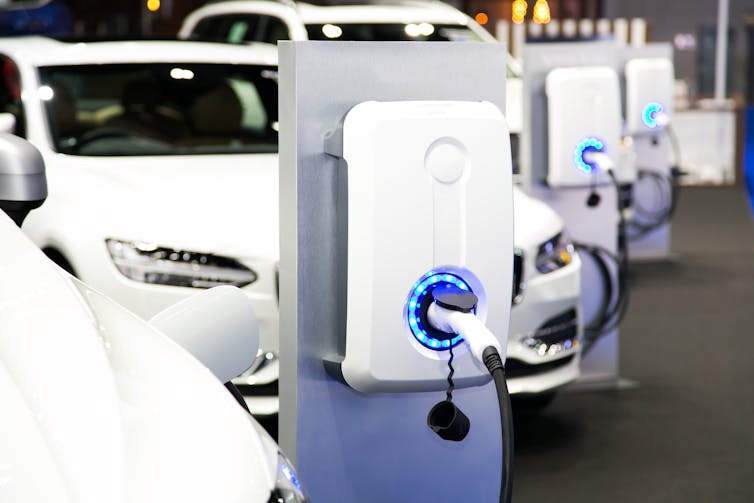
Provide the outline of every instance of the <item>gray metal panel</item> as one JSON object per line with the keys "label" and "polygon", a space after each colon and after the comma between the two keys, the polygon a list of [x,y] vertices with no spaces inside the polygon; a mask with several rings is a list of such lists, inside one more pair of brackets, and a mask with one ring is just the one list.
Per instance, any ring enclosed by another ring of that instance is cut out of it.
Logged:
{"label": "gray metal panel", "polygon": [[[570,43],[545,43],[527,44],[524,50],[523,107],[524,116],[520,155],[521,163],[521,180],[527,192],[549,204],[565,220],[566,228],[574,240],[599,245],[615,253],[617,246],[617,224],[616,195],[611,186],[598,187],[602,203],[596,208],[588,208],[585,203],[590,191],[586,188],[553,189],[545,185],[548,159],[547,100],[545,92],[545,79],[550,70],[560,67],[589,66],[609,66],[620,74],[620,60],[615,42],[574,42]],[[582,360],[582,381],[603,381],[610,386],[618,380],[618,329],[607,333]],[[582,271],[582,302],[585,321],[591,319],[601,299],[600,278],[598,271],[588,260],[584,260]]]}
{"label": "gray metal panel", "polygon": [[[636,137],[634,142],[637,158],[637,167],[658,171],[667,176],[670,174],[670,167],[665,160],[672,149],[670,139],[666,133],[662,133],[651,136]],[[640,239],[629,243],[630,258],[641,260],[654,260],[670,258],[671,239],[671,223],[667,223]],[[629,60],[639,58],[661,58],[673,60],[673,48],[671,44],[663,43],[655,43],[639,47],[625,46],[620,48],[621,79],[623,88],[624,118],[626,101],[625,94],[625,65]],[[635,197],[641,198],[644,193],[649,192],[649,197],[654,196],[654,187],[638,184],[635,188]],[[672,162],[679,162],[675,158]]]}
{"label": "gray metal panel", "polygon": [[381,394],[365,395],[348,388],[325,373],[322,360],[336,349],[342,316],[338,308],[338,285],[344,271],[340,262],[337,202],[340,182],[338,161],[324,153],[324,139],[354,104],[368,100],[488,100],[505,110],[505,46],[496,44],[440,43],[280,42],[280,167],[281,215],[280,314],[281,318],[280,445],[294,460],[314,502],[346,502],[497,501],[501,467],[500,429],[494,385],[456,391],[455,400],[473,422],[470,434],[461,444],[442,441],[426,425],[427,411],[444,397],[444,393]]}

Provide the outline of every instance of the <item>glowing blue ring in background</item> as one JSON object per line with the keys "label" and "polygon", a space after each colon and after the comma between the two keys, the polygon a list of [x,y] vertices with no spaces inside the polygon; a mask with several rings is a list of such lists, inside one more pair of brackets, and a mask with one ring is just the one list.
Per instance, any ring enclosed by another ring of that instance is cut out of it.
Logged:
{"label": "glowing blue ring in background", "polygon": [[644,108],[641,115],[643,123],[650,129],[654,129],[659,126],[656,118],[658,113],[664,112],[664,106],[657,102],[649,102]]}
{"label": "glowing blue ring in background", "polygon": [[449,285],[474,293],[467,282],[456,274],[445,272],[430,271],[414,284],[410,293],[406,311],[409,328],[415,339],[423,346],[431,350],[440,351],[446,350],[459,344],[463,339],[461,335],[457,335],[453,338],[444,340],[433,338],[422,324],[420,314],[422,302],[426,296],[431,294],[432,289],[445,285]]}
{"label": "glowing blue ring in background", "polygon": [[588,174],[592,174],[599,168],[596,164],[587,162],[584,158],[584,154],[591,151],[597,151],[602,152],[605,150],[603,142],[597,138],[593,137],[589,137],[582,140],[576,147],[574,151],[574,161],[578,169]]}

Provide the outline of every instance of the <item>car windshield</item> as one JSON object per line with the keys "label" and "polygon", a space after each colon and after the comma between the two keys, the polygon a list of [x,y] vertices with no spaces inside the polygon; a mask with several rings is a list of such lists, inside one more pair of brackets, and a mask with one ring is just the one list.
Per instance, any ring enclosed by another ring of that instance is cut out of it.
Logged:
{"label": "car windshield", "polygon": [[[467,26],[459,24],[435,24],[426,22],[408,23],[344,23],[306,24],[309,40],[373,41],[428,41],[451,42],[485,42],[480,36]],[[510,63],[507,66],[507,78],[520,78],[520,75]]]}
{"label": "car windshield", "polygon": [[466,26],[458,24],[435,24],[423,22],[419,23],[346,23],[306,24],[309,40],[379,41],[468,41],[481,42],[482,40],[476,33]]}
{"label": "car windshield", "polygon": [[177,155],[232,153],[277,153],[278,137],[277,92],[277,69],[273,66],[177,63],[173,64],[129,64],[54,66],[40,68],[40,87],[37,94],[45,103],[49,127],[55,148],[58,152],[75,155],[98,156]]}

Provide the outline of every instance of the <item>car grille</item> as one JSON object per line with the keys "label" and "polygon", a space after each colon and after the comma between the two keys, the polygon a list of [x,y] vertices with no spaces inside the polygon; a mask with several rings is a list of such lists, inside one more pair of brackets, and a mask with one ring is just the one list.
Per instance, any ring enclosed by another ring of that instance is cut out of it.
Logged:
{"label": "car grille", "polygon": [[533,333],[522,340],[524,345],[542,357],[556,355],[565,351],[569,351],[578,348],[580,344],[578,328],[578,321],[576,309],[571,309],[548,320],[539,328]]}
{"label": "car grille", "polygon": [[528,364],[520,360],[514,359],[507,359],[505,365],[506,378],[514,378],[531,376],[547,372],[566,366],[572,361],[575,356],[573,354],[564,358],[540,364]]}
{"label": "car grille", "polygon": [[564,343],[567,339],[574,339],[577,335],[577,326],[578,328],[576,313],[576,309],[572,309],[545,322],[532,336],[548,344]]}
{"label": "car grille", "polygon": [[517,304],[522,301],[523,293],[523,251],[519,249],[514,249],[513,277],[512,304]]}

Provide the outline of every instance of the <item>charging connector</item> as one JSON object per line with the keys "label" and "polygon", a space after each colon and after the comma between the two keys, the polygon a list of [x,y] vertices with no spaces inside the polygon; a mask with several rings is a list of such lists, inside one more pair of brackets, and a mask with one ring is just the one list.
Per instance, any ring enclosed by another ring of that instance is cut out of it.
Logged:
{"label": "charging connector", "polygon": [[[502,353],[500,342],[479,319],[472,311],[465,312],[445,307],[438,303],[436,295],[435,302],[428,307],[428,318],[431,325],[438,330],[451,334],[461,334],[468,344],[475,359],[480,363],[484,364],[484,350],[490,346],[495,348],[498,353]],[[437,292],[441,295],[446,292]],[[474,295],[469,292],[465,295]]]}
{"label": "charging connector", "polygon": [[473,357],[487,368],[495,383],[500,414],[503,453],[500,495],[499,499],[500,503],[509,503],[512,498],[513,464],[514,446],[513,419],[510,398],[506,382],[504,363],[505,355],[498,340],[473,312],[477,302],[476,296],[470,292],[449,286],[434,290],[432,294],[434,302],[430,305],[427,313],[429,322],[435,329],[452,334],[460,334],[468,344]]}

